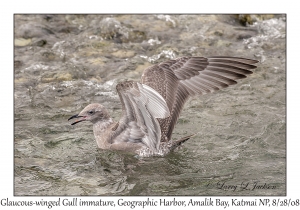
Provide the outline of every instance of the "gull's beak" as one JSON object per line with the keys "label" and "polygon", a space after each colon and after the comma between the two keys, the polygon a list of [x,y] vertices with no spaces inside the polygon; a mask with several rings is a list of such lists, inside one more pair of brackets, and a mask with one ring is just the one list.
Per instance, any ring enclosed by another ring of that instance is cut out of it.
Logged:
{"label": "gull's beak", "polygon": [[74,125],[78,123],[86,120],[84,116],[78,116],[78,114],[71,116],[68,120],[68,121],[74,118],[83,118],[79,120],[77,120],[70,125]]}

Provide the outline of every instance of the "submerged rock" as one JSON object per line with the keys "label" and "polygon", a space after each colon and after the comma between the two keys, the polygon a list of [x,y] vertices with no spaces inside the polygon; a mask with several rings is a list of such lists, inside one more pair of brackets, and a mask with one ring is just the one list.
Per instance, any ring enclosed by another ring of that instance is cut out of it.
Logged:
{"label": "submerged rock", "polygon": [[273,14],[259,15],[250,15],[245,14],[241,15],[237,15],[237,19],[239,20],[241,24],[246,26],[248,24],[252,25],[253,23],[258,21],[259,20],[265,20],[269,19],[274,18],[274,15]]}
{"label": "submerged rock", "polygon": [[45,83],[54,82],[69,81],[73,79],[71,78],[73,78],[71,74],[67,72],[66,73],[60,72],[59,73],[49,74],[51,75],[46,75],[41,78],[41,82]]}
{"label": "submerged rock", "polygon": [[29,39],[20,38],[16,38],[14,41],[14,45],[18,47],[21,47],[30,45],[32,41],[29,37]]}

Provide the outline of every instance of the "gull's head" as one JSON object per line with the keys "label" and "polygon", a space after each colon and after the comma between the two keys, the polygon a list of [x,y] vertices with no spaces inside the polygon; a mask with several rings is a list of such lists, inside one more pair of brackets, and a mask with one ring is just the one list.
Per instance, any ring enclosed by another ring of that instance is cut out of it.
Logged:
{"label": "gull's head", "polygon": [[93,123],[93,124],[99,121],[104,121],[108,119],[109,119],[109,115],[107,111],[104,106],[100,104],[94,103],[95,104],[90,104],[83,109],[79,114],[74,115],[67,120],[70,120],[76,118],[77,120],[70,125],[73,125],[83,121],[89,121]]}

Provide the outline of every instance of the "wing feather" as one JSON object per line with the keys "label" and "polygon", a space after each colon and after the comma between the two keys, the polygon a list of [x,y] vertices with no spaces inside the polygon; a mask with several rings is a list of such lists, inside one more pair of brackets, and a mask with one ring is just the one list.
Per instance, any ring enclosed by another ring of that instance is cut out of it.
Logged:
{"label": "wing feather", "polygon": [[171,139],[172,132],[177,121],[184,104],[190,96],[199,95],[210,93],[237,83],[237,79],[245,78],[253,72],[251,70],[256,68],[255,64],[259,61],[237,57],[218,56],[206,57],[182,57],[174,60],[170,60],[150,67],[145,70],[142,75],[141,82],[151,87],[159,93],[165,100],[170,111],[170,116],[164,119],[158,119],[161,129],[161,141],[167,141]]}
{"label": "wing feather", "polygon": [[159,123],[156,118],[165,118],[170,115],[168,107],[164,98],[152,88],[146,85],[135,82],[124,82],[118,84],[116,88],[121,100],[123,112],[122,116],[118,124],[118,127],[112,130],[112,135],[111,139],[115,139],[113,143],[122,143],[127,142],[144,144],[152,150],[155,151],[159,148],[160,143],[161,131]]}

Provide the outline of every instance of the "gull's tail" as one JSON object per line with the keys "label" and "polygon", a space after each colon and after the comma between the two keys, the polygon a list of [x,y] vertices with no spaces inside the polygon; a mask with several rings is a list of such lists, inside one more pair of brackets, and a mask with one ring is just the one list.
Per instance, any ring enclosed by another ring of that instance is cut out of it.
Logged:
{"label": "gull's tail", "polygon": [[191,134],[193,135],[186,136],[178,140],[174,141],[173,142],[170,148],[170,151],[172,151],[182,144],[183,143],[190,139],[192,137],[196,135],[197,134]]}

